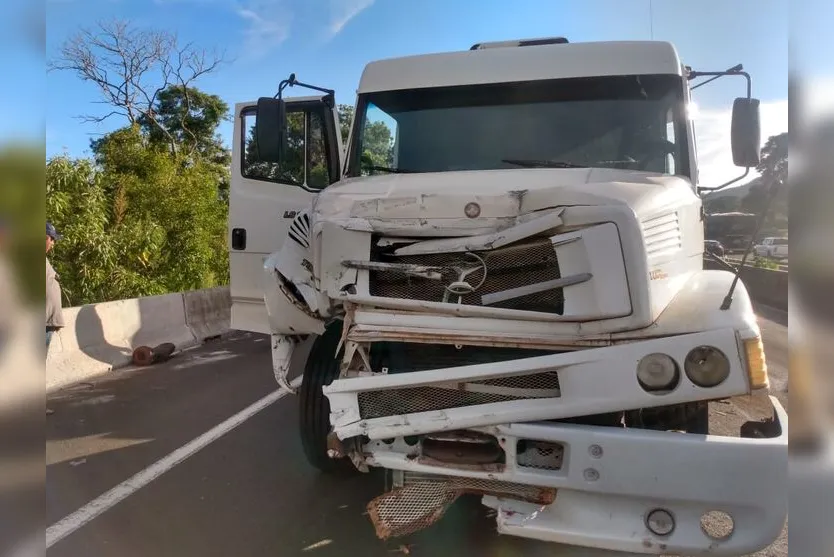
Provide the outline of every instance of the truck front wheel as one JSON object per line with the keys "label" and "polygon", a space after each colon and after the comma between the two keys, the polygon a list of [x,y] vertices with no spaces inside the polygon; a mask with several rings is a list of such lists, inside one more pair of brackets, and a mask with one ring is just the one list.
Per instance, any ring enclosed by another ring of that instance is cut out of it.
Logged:
{"label": "truck front wheel", "polygon": [[327,437],[331,430],[329,401],[322,391],[322,387],[327,385],[337,378],[340,372],[340,359],[336,351],[342,333],[342,321],[337,321],[330,324],[322,335],[315,340],[305,365],[303,380],[299,392],[299,430],[304,454],[311,465],[323,472],[330,474],[345,475],[358,472],[348,458],[331,459],[327,453]]}

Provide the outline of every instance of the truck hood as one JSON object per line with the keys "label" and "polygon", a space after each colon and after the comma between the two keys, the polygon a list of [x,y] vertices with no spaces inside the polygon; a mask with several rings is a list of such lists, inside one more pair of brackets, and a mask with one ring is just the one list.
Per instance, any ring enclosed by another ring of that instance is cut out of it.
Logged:
{"label": "truck hood", "polygon": [[[368,229],[362,222],[374,224],[383,221],[398,221],[433,222],[439,232],[444,220],[454,220],[457,224],[448,223],[452,229],[471,229],[471,234],[490,226],[500,226],[504,220],[509,226],[518,216],[552,208],[582,205],[609,205],[630,206],[639,218],[652,216],[695,196],[689,181],[683,178],[653,173],[604,169],[510,169],[504,170],[452,172],[415,174],[397,174],[347,179],[331,186],[318,195],[314,205],[314,219],[340,222],[348,228]],[[465,206],[475,202],[480,209],[476,217],[466,215]],[[459,226],[468,221],[472,226]]]}

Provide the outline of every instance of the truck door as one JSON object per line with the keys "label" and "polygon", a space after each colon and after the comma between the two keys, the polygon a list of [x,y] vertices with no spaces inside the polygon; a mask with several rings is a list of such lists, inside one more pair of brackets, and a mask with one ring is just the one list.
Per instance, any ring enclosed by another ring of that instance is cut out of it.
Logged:
{"label": "truck door", "polygon": [[339,179],[342,162],[342,146],[336,107],[331,97],[326,103],[320,96],[287,99],[287,162],[279,164],[259,161],[254,129],[257,122],[257,102],[240,103],[235,106],[233,153],[231,176],[228,237],[230,256],[231,325],[233,329],[264,333],[270,333],[263,297],[262,264],[269,254],[280,249],[290,224],[298,211],[308,208],[316,193]]}

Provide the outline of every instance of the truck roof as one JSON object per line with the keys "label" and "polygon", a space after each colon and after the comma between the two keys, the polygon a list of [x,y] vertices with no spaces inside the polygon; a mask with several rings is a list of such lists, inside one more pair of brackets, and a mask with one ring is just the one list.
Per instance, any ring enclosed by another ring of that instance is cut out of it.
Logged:
{"label": "truck roof", "polygon": [[659,41],[612,41],[500,47],[402,57],[371,62],[364,69],[359,86],[358,93],[437,87],[599,76],[664,74],[683,76],[684,69],[675,48],[671,43]]}

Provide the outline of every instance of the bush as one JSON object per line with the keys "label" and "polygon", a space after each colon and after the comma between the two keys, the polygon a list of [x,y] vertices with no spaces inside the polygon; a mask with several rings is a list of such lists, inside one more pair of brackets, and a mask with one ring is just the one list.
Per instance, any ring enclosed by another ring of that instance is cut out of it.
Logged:
{"label": "bush", "polygon": [[137,126],[115,132],[97,144],[96,162],[59,156],[49,160],[46,167],[47,198],[46,206],[47,216],[64,236],[49,257],[59,275],[67,306],[211,287],[228,283],[228,252],[225,243],[227,204],[219,195],[218,187],[226,169],[199,159],[184,160],[173,156],[161,146],[148,143]]}
{"label": "bush", "polygon": [[760,268],[774,270],[778,270],[779,268],[778,264],[770,259],[758,256],[755,256],[752,262],[752,266]]}

